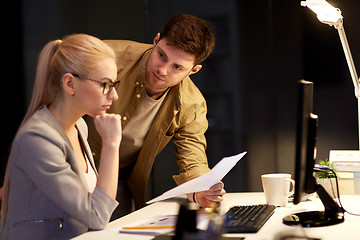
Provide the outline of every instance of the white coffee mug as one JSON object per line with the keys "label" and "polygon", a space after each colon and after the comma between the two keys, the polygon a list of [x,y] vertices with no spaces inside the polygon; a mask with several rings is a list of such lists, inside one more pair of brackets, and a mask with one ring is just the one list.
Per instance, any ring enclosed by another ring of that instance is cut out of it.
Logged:
{"label": "white coffee mug", "polygon": [[277,173],[273,173],[275,174],[265,174],[261,175],[263,189],[264,191],[267,204],[272,205],[286,207],[288,203],[288,198],[294,193],[295,185],[295,181],[291,178],[291,174]]}

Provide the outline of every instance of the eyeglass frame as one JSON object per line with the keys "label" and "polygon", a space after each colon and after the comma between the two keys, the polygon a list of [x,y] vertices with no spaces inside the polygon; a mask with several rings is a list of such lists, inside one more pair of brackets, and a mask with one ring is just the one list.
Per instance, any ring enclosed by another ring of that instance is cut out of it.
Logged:
{"label": "eyeglass frame", "polygon": [[[109,95],[111,92],[113,88],[117,88],[120,82],[120,80],[113,82],[105,82],[98,80],[94,79],[81,75],[73,73],[69,73],[72,75],[77,78],[82,79],[88,80],[99,83],[103,86],[103,91],[101,92],[105,95]],[[105,90],[108,85],[109,87],[109,89],[107,93],[105,93]]]}

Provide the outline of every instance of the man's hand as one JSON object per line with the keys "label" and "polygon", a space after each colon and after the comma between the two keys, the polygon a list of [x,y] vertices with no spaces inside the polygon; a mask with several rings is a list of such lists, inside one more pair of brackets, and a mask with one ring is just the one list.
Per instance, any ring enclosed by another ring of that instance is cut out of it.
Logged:
{"label": "man's hand", "polygon": [[223,182],[222,183],[221,181],[216,184],[212,186],[209,190],[200,192],[196,192],[195,195],[193,193],[188,195],[189,200],[193,202],[194,198],[196,203],[204,207],[219,207],[221,202],[223,201],[223,195],[226,193]]}

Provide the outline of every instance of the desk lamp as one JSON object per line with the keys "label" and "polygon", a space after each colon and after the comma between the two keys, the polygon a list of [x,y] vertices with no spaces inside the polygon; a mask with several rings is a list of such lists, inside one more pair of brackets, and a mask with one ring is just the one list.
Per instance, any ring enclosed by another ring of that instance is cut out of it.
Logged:
{"label": "desk lamp", "polygon": [[[334,7],[324,0],[308,0],[304,1],[301,1],[301,6],[307,7],[317,14],[317,19],[321,22],[335,27],[338,31],[347,62],[349,68],[355,91],[355,95],[358,101],[358,126],[359,148],[360,149],[360,86],[360,79],[357,74],[352,57],[351,53],[346,36],[343,25],[343,17],[340,9]],[[330,160],[334,162],[338,169],[336,169],[340,171],[343,166],[346,166],[343,171],[360,172],[360,166],[355,167],[354,165],[349,168],[349,163],[358,163],[355,165],[359,165],[360,157],[360,151],[336,151],[332,150],[334,151],[330,151]]]}

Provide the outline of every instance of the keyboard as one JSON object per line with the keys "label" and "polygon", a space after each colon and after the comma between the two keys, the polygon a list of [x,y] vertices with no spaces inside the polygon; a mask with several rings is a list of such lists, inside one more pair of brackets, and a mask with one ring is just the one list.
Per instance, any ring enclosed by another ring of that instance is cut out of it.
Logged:
{"label": "keyboard", "polygon": [[224,220],[224,229],[226,233],[256,233],[264,224],[269,218],[273,214],[276,207],[273,205],[261,204],[256,205],[251,205],[233,206],[226,212]]}

